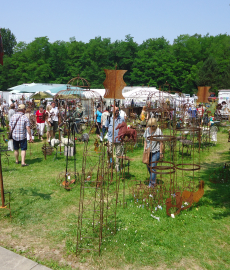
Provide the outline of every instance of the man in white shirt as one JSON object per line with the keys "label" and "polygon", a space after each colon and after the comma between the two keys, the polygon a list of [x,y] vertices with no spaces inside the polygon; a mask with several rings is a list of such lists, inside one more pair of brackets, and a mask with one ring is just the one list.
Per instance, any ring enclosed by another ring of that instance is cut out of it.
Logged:
{"label": "man in white shirt", "polygon": [[123,118],[126,122],[127,116],[126,112],[121,109],[120,108],[120,112],[119,113],[122,119]]}
{"label": "man in white shirt", "polygon": [[106,131],[106,126],[105,128],[106,122],[107,120],[110,115],[109,111],[109,107],[106,107],[105,111],[102,113],[101,122],[102,127],[103,139]]}
{"label": "man in white shirt", "polygon": [[59,111],[57,106],[56,108],[56,105],[54,101],[51,103],[52,109],[50,111],[52,122],[53,120],[53,138],[55,138],[55,132],[57,131],[58,127],[58,119]]}

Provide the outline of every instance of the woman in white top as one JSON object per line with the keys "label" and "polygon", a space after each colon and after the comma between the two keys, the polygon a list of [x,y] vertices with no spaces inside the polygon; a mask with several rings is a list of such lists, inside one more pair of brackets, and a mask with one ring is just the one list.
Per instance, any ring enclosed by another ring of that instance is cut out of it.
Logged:
{"label": "woman in white top", "polygon": [[[10,105],[10,109],[8,113],[8,120],[10,124],[10,122],[11,117],[15,114],[15,106],[13,103]],[[11,138],[8,142],[8,149],[9,151],[13,151],[13,141]]]}
{"label": "woman in white top", "polygon": [[12,103],[10,106],[10,110],[8,112],[8,121],[10,122],[11,117],[15,114],[15,105]]}
{"label": "woman in white top", "polygon": [[45,124],[47,132],[46,134],[47,136],[47,140],[49,143],[52,137],[52,126],[53,120],[52,122],[50,110],[52,109],[52,106],[50,105],[48,105],[46,109],[46,113]]}
{"label": "woman in white top", "polygon": [[[161,158],[163,158],[163,142],[161,141],[151,141],[147,139],[150,136],[157,136],[162,135],[162,133],[161,129],[157,127],[157,122],[155,118],[150,118],[147,124],[148,127],[147,127],[143,136],[145,138],[144,147],[145,152],[149,147],[150,149],[149,163],[147,166],[148,170],[150,174],[150,178],[149,187],[154,187],[156,183],[156,174],[152,172],[156,170],[152,168],[153,167],[157,166],[156,160],[157,161]],[[150,171],[150,166],[151,168],[151,170]]]}

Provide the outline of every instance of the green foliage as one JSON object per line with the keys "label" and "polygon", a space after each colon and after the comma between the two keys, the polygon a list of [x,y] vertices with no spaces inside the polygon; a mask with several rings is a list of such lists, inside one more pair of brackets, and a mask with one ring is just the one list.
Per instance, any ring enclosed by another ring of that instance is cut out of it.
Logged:
{"label": "green foliage", "polygon": [[4,54],[10,56],[13,54],[13,50],[17,43],[16,41],[16,37],[14,35],[11,31],[10,29],[2,28],[1,29],[1,33],[3,45]]}
{"label": "green foliage", "polygon": [[198,77],[196,81],[197,86],[215,86],[217,82],[217,76],[219,72],[219,68],[217,63],[214,57],[210,56],[210,57],[206,59],[202,66],[200,68],[198,72]]}
{"label": "green foliage", "polygon": [[69,42],[57,41],[50,43],[48,37],[39,37],[28,44],[22,42],[16,43],[16,39],[9,29],[2,29],[4,50],[7,50],[4,57],[4,66],[0,66],[0,89],[4,90],[15,85],[27,82],[66,83],[72,78],[79,75],[88,80],[92,88],[103,88],[103,83],[105,79],[104,69],[114,69],[114,68],[127,70],[124,79],[127,85],[146,85],[158,87],[168,81],[175,90],[192,94],[196,92],[197,86],[208,85],[212,87],[211,91],[216,91],[222,89],[230,88],[230,36],[226,34],[222,34],[215,36],[211,36],[208,34],[204,36],[197,34],[191,36],[187,34],[178,36],[171,45],[164,37],[148,39],[141,44],[137,44],[131,35],[126,35],[124,40],[117,40],[112,43],[110,38],[103,38],[99,36],[92,39],[87,43],[81,41],[77,41],[75,37],[70,37]]}

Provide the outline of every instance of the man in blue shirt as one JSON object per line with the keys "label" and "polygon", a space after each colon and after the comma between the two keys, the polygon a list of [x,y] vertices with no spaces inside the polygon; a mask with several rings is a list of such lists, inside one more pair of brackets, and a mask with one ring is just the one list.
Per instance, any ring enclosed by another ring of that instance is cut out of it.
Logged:
{"label": "man in blue shirt", "polygon": [[[113,127],[113,117],[106,121],[105,127],[108,128],[108,154],[109,162],[112,163],[112,151],[113,139],[114,141],[115,150],[116,158],[116,170],[119,171],[119,156],[122,156],[123,152],[123,147],[121,143],[121,141],[120,143],[116,137],[117,137],[118,135],[119,129],[116,130],[116,127],[120,124],[125,121],[119,114],[119,108],[117,107],[115,107],[115,113],[114,126],[114,130]],[[114,132],[114,137],[113,134],[113,130]],[[115,139],[116,138],[116,141]]]}

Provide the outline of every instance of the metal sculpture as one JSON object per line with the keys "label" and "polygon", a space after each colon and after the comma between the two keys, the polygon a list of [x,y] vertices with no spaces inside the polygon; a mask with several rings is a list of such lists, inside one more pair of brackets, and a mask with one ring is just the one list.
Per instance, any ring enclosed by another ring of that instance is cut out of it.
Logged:
{"label": "metal sculpture", "polygon": [[210,96],[209,89],[212,87],[208,86],[198,86],[198,92],[197,94],[198,98],[197,102],[206,103],[208,102],[208,97]]}
{"label": "metal sculpture", "polygon": [[136,143],[137,139],[137,134],[136,130],[131,128],[129,129],[127,128],[127,124],[124,122],[123,122],[117,126],[116,129],[116,130],[119,129],[118,136],[114,140],[119,139],[117,140],[121,142],[124,141],[125,137],[128,137],[128,141],[132,141],[131,140]]}
{"label": "metal sculpture", "polygon": [[94,152],[94,147],[91,148],[86,141],[84,148],[82,168],[81,183],[79,206],[77,237],[77,244],[76,251],[78,256],[80,252],[86,251],[87,252],[97,251],[100,255],[103,237],[106,237],[106,233],[113,234],[116,232],[116,208],[119,189],[117,183],[116,185],[115,192],[110,189],[109,169],[106,162],[106,146],[100,143],[98,152]]}
{"label": "metal sculpture", "polygon": [[123,79],[124,74],[128,71],[126,70],[109,70],[105,69],[106,77],[106,78],[103,84],[105,88],[105,93],[104,98],[119,99],[124,99],[123,95],[122,94],[122,90],[126,85],[126,84]]}
{"label": "metal sculpture", "polygon": [[48,155],[52,155],[54,148],[53,147],[46,143],[44,143],[42,147],[42,151],[46,161],[46,156]]}
{"label": "metal sculpture", "polygon": [[65,188],[67,190],[73,189],[79,182],[79,174],[77,171],[76,173],[72,172],[60,172],[57,178],[57,182],[60,187]]}
{"label": "metal sculpture", "polygon": [[[176,203],[174,206],[172,203],[172,198],[167,198],[166,201],[166,212],[168,216],[177,215],[182,211],[187,209],[191,207],[193,204],[194,203],[198,203],[201,198],[203,197],[204,193],[204,181],[202,180],[201,179],[198,190],[196,192],[192,192],[185,190],[184,190],[181,195],[181,192],[176,192],[174,195]],[[170,211],[170,209],[175,210],[172,214]],[[182,204],[185,203],[185,205]]]}
{"label": "metal sculpture", "polygon": [[[3,177],[2,170],[2,165],[1,158],[2,154],[1,154],[2,152],[6,152],[8,149],[1,143],[0,142],[0,183],[1,195],[1,199],[2,205],[1,203],[0,209],[5,209],[10,211],[10,217],[12,218],[11,214],[10,199],[11,199],[10,196],[10,192],[5,192],[4,189]],[[9,198],[8,196],[8,202],[6,203],[5,199],[5,195],[8,194]]]}

